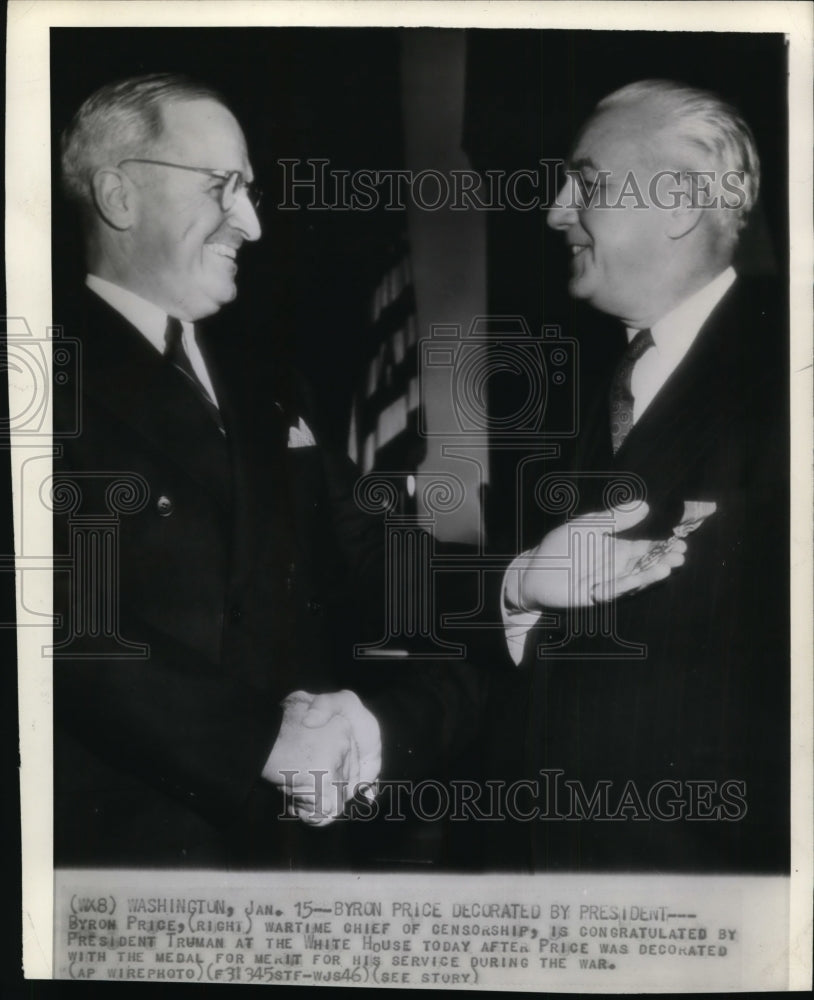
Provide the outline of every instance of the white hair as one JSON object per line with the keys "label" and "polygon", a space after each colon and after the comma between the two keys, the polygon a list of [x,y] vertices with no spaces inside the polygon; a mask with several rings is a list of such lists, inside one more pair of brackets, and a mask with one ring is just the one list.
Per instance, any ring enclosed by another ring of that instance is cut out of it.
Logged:
{"label": "white hair", "polygon": [[753,134],[738,110],[713,93],[668,80],[650,79],[628,84],[598,102],[597,111],[647,102],[663,123],[662,130],[667,131],[688,149],[697,165],[716,172],[718,179],[726,175],[737,182],[737,198],[729,197],[727,210],[716,214],[731,238],[736,239],[757,199],[760,180],[760,163]]}
{"label": "white hair", "polygon": [[162,73],[130,78],[104,86],[86,99],[62,135],[61,144],[62,180],[66,195],[87,211],[93,206],[92,177],[100,167],[114,165],[131,156],[148,156],[154,143],[162,134],[164,126],[162,108],[171,101],[210,99],[226,104],[215,90],[176,74]]}

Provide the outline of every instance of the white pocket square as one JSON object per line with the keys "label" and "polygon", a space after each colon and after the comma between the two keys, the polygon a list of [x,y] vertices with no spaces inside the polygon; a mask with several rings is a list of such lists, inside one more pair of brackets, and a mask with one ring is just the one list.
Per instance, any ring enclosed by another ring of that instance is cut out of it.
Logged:
{"label": "white pocket square", "polygon": [[297,448],[313,446],[316,443],[312,433],[302,418],[300,418],[298,426],[291,426],[289,429],[288,448]]}

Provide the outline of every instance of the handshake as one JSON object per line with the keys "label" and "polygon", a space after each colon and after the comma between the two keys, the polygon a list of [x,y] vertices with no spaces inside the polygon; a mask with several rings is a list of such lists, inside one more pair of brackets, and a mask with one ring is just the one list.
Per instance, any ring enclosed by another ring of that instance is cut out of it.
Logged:
{"label": "handshake", "polygon": [[284,713],[279,733],[262,773],[263,778],[278,787],[285,796],[287,813],[312,826],[325,826],[341,815],[346,805],[359,792],[371,800],[375,794],[374,787],[381,768],[381,737],[379,723],[352,691],[345,690],[328,694],[313,695],[303,691],[292,692],[283,702]]}

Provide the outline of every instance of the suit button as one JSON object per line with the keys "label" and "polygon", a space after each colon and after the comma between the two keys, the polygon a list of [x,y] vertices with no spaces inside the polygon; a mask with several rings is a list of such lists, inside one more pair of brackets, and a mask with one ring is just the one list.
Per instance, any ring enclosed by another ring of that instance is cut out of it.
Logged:
{"label": "suit button", "polygon": [[233,606],[229,612],[229,620],[231,624],[237,624],[241,621],[242,617],[242,609],[238,606]]}
{"label": "suit button", "polygon": [[307,608],[311,614],[318,615],[322,613],[322,604],[318,600],[311,598],[307,603]]}
{"label": "suit button", "polygon": [[165,517],[172,515],[174,505],[171,499],[167,495],[162,495],[157,499],[156,506],[157,510],[160,516]]}

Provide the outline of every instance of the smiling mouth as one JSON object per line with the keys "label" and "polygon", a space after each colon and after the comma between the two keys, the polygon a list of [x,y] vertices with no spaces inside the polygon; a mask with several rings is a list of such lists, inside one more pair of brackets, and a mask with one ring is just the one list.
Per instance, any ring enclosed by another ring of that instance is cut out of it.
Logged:
{"label": "smiling mouth", "polygon": [[572,257],[575,257],[589,248],[587,245],[571,245],[569,249]]}
{"label": "smiling mouth", "polygon": [[223,244],[217,243],[205,243],[206,248],[217,255],[224,257],[234,262],[236,258],[237,248]]}

